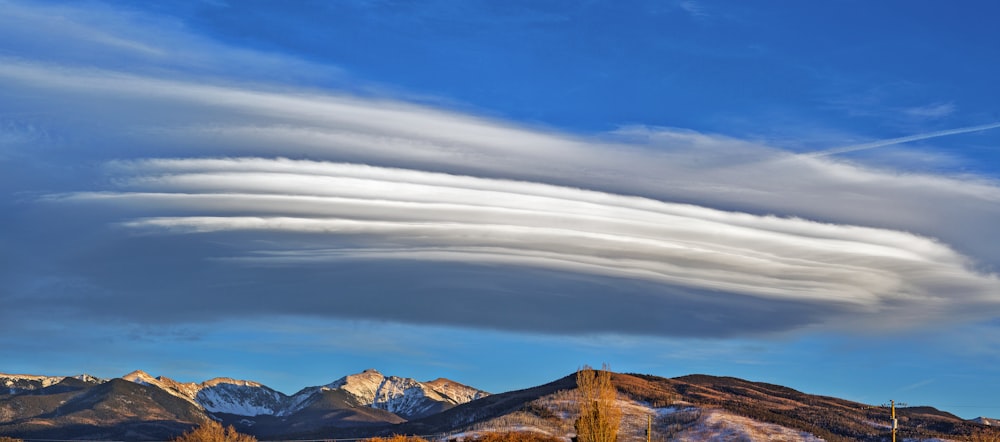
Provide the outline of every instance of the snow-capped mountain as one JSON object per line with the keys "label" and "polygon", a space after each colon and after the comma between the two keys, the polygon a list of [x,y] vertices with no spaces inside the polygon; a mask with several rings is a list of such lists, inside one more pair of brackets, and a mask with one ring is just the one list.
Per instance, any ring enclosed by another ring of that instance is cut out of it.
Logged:
{"label": "snow-capped mountain", "polygon": [[[0,373],[0,390],[8,394],[14,394],[26,391],[35,390],[51,386],[63,381],[66,377],[64,376],[48,376]],[[90,383],[100,383],[106,381],[86,374],[71,376],[71,378]]]}
{"label": "snow-capped mountain", "polygon": [[973,422],[988,426],[996,426],[1000,425],[1000,420],[984,417],[978,417],[971,420]]}
{"label": "snow-capped mountain", "polygon": [[386,376],[373,369],[368,369],[361,373],[347,376],[321,387],[321,390],[340,390],[350,394],[362,405],[388,411],[408,419],[412,419],[429,415],[488,395],[486,392],[445,379],[440,378],[430,382],[420,382],[413,379],[394,376]]}
{"label": "snow-capped mountain", "polygon": [[201,388],[196,395],[195,400],[207,410],[216,413],[226,413],[244,416],[271,415],[279,415],[289,400],[288,396],[256,382],[223,378],[216,378],[200,384]]}
{"label": "snow-capped mountain", "polygon": [[40,389],[57,383],[63,379],[63,377],[56,377],[29,375],[7,374],[0,374],[0,386],[10,391],[9,394],[13,394],[24,391]]}
{"label": "snow-capped mountain", "polygon": [[136,383],[155,387],[198,406],[209,412],[249,416],[267,415],[280,417],[292,415],[320,399],[325,391],[339,391],[345,393],[354,405],[388,411],[406,419],[426,416],[487,395],[486,392],[445,379],[438,379],[424,383],[412,379],[393,376],[386,377],[376,370],[370,369],[360,373],[346,376],[326,385],[305,388],[291,397],[256,382],[226,378],[216,378],[199,384],[178,382],[162,376],[154,377],[140,370],[124,375],[123,379]]}
{"label": "snow-capped mountain", "polygon": [[143,371],[138,370],[123,376],[123,379],[139,384],[157,387],[170,394],[186,400],[212,413],[226,413],[244,416],[277,415],[284,407],[289,398],[285,395],[256,382],[226,378],[216,378],[200,383],[183,383],[161,376],[155,378]]}
{"label": "snow-capped mountain", "polygon": [[143,385],[153,386],[161,389],[170,394],[188,401],[196,405],[200,405],[194,399],[199,389],[198,385],[193,383],[181,383],[165,377],[153,377],[147,373],[141,370],[137,370],[123,376],[122,379]]}

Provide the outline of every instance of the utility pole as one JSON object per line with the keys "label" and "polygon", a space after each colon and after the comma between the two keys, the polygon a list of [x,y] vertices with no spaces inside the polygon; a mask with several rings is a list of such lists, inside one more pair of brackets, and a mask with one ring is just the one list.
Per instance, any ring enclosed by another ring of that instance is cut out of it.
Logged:
{"label": "utility pole", "polygon": [[888,406],[884,403],[878,406],[864,406],[860,408],[863,410],[878,408],[890,408],[891,414],[890,426],[892,438],[892,442],[896,442],[898,438],[896,438],[898,430],[898,420],[896,416],[896,406],[905,407],[909,405],[905,403],[899,403],[897,404],[894,400],[890,400],[890,404]]}

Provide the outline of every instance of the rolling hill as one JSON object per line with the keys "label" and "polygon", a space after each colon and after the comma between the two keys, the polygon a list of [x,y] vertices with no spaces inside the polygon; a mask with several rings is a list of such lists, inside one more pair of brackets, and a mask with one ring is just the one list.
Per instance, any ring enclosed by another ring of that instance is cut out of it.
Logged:
{"label": "rolling hill", "polygon": [[[322,386],[307,387],[289,396],[252,381],[219,378],[194,385],[135,371],[121,378],[103,380],[85,376],[61,378],[21,375],[0,375],[0,385],[16,386],[0,391],[0,435],[39,439],[136,440],[165,440],[212,418],[264,439],[341,439],[397,434],[414,434],[444,440],[490,431],[533,431],[568,440],[575,434],[573,424],[576,414],[575,375],[570,375],[536,387],[493,395],[446,379],[423,382],[383,374],[368,369]],[[889,410],[829,396],[810,395],[787,387],[727,377],[696,375],[668,378],[642,374],[614,374],[612,379],[619,393],[619,406],[624,410],[619,442],[644,442],[647,423],[651,425],[655,441],[692,440],[880,441],[889,439]],[[968,421],[931,407],[897,408],[901,440],[961,440],[976,431],[990,428],[987,419]]]}

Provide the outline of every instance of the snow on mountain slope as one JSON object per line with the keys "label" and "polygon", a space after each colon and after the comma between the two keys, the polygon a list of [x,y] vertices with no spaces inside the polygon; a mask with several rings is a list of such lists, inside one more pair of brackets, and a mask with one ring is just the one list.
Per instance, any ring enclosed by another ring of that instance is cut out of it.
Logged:
{"label": "snow on mountain slope", "polygon": [[429,414],[442,409],[446,401],[435,392],[425,388],[423,384],[412,379],[392,376],[384,378],[370,406],[389,411],[404,417],[411,418]]}
{"label": "snow on mountain slope", "polygon": [[1000,419],[995,419],[984,417],[978,417],[970,420],[983,425],[990,426],[995,426],[1000,425]]}
{"label": "snow on mountain slope", "polygon": [[388,411],[408,419],[424,416],[488,395],[486,392],[444,379],[439,379],[425,383],[413,379],[394,376],[385,376],[376,370],[368,369],[361,373],[347,376],[320,388],[328,390],[341,390],[354,396],[359,404]]}
{"label": "snow on mountain slope", "polygon": [[319,388],[314,388],[301,396],[289,397],[257,382],[227,378],[216,378],[200,383],[182,383],[162,376],[154,377],[139,369],[121,378],[135,383],[157,387],[172,395],[186,400],[209,412],[233,414],[243,416],[273,415],[284,416],[292,413],[308,403],[311,394]]}
{"label": "snow on mountain slope", "polygon": [[122,379],[135,383],[143,385],[147,385],[156,387],[174,396],[181,398],[198,406],[204,408],[194,399],[197,393],[199,388],[197,384],[191,383],[181,383],[161,376],[155,378],[141,370],[136,370],[122,377]]}
{"label": "snow on mountain slope", "polygon": [[155,378],[141,370],[137,370],[122,377],[124,379],[135,383],[157,387],[172,395],[186,400],[210,412],[226,413],[244,416],[273,415],[282,409],[288,397],[256,382],[226,378],[216,378],[199,384],[178,382],[162,376]]}
{"label": "snow on mountain slope", "polygon": [[[819,442],[823,440],[803,431],[747,418],[719,409],[702,407],[680,401],[671,407],[652,407],[649,403],[632,400],[620,395],[616,404],[622,413],[617,439],[621,441],[646,441],[647,425],[652,424],[653,440],[664,440],[690,442],[713,441],[733,441],[756,442],[774,441],[795,442]],[[549,416],[558,418],[540,419],[537,414],[516,412],[476,425],[473,429],[489,431],[506,431],[510,428],[544,434],[568,440],[576,436],[575,422],[579,415],[577,402],[579,394],[575,391],[557,391],[533,401],[526,409],[546,409]]]}
{"label": "snow on mountain slope", "polygon": [[27,385],[36,385],[42,388],[57,383],[65,377],[55,377],[34,375],[12,374],[8,374],[0,373],[0,385],[4,385],[6,387],[11,387],[19,383]]}
{"label": "snow on mountain slope", "polygon": [[280,409],[274,414],[279,417],[282,417],[291,415],[305,408],[317,398],[317,393],[321,392],[324,387],[308,387],[301,390],[295,394],[287,398]]}
{"label": "snow on mountain slope", "polygon": [[[327,385],[305,388],[291,397],[256,382],[226,378],[218,378],[200,383],[184,383],[162,376],[154,377],[139,369],[123,376],[122,379],[138,384],[156,387],[171,395],[185,400],[209,412],[234,414],[244,416],[271,415],[281,417],[292,415],[313,403],[323,391],[340,390],[348,394],[358,406],[366,406],[391,412],[407,419],[422,417],[489,395],[489,393],[442,378],[426,382],[394,376],[385,376],[373,368],[360,373],[346,376]],[[15,394],[44,388],[60,382],[67,377],[0,373],[0,394]],[[108,380],[83,374],[71,377],[90,383],[104,383]]]}
{"label": "snow on mountain slope", "polygon": [[83,381],[89,383],[100,384],[108,381],[108,379],[99,378],[88,374],[79,374],[81,375],[71,376],[72,378]]}
{"label": "snow on mountain slope", "polygon": [[[0,373],[0,393],[13,394],[44,388],[59,383],[68,376],[51,376],[16,374],[8,374]],[[101,383],[107,380],[84,374],[69,377],[90,383]]]}
{"label": "snow on mountain slope", "polygon": [[197,392],[196,399],[207,411],[234,414],[244,416],[275,415],[284,408],[284,404],[289,398],[285,395],[256,382],[223,378],[215,378],[201,384],[201,389]]}
{"label": "snow on mountain slope", "polygon": [[330,390],[339,389],[350,393],[356,397],[364,404],[373,404],[378,394],[378,392],[384,380],[384,376],[376,370],[372,369],[368,369],[360,373],[346,376],[322,387],[324,389]]}
{"label": "snow on mountain slope", "polygon": [[432,381],[423,383],[437,393],[444,399],[455,405],[466,403],[489,395],[489,393],[443,378],[439,378]]}

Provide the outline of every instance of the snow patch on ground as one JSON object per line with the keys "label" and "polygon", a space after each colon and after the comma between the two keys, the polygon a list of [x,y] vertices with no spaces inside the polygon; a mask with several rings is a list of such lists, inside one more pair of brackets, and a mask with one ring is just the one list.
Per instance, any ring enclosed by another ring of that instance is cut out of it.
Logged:
{"label": "snow patch on ground", "polygon": [[811,434],[773,424],[759,422],[751,419],[719,410],[703,410],[701,419],[696,423],[678,434],[675,440],[683,442],[720,441],[737,441],[758,442],[774,441],[797,442],[820,442],[824,440]]}
{"label": "snow patch on ground", "polygon": [[[571,442],[575,434],[564,435],[560,434],[553,434],[549,431],[538,427],[521,425],[505,428],[504,431],[515,432],[521,432],[534,433],[552,437],[560,438],[566,442]],[[460,441],[473,440],[485,434],[497,432],[493,430],[470,430],[448,435],[447,439]]]}

